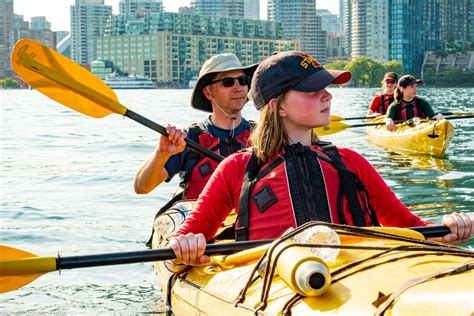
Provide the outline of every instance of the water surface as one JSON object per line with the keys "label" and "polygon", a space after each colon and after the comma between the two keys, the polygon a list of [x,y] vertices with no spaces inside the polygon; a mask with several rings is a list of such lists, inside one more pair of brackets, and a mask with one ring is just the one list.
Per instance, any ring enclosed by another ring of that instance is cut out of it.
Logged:
{"label": "water surface", "polygon": [[[41,256],[55,255],[59,252],[62,256],[140,250],[144,249],[156,210],[171,196],[177,185],[176,179],[159,187],[149,194],[138,196],[133,191],[132,182],[135,171],[154,149],[159,135],[135,122],[114,114],[101,119],[91,118],[75,112],[32,90],[0,90],[1,116],[1,190],[0,243],[25,250]],[[424,219],[439,221],[443,214],[459,211],[472,211],[474,204],[474,119],[454,121],[456,134],[445,158],[411,157],[389,152],[368,143],[365,128],[355,128],[324,138],[339,145],[352,148],[364,155],[378,170],[403,202]],[[55,313],[84,314],[115,313],[122,314],[161,313],[165,309],[151,263],[63,271],[48,273],[29,285],[3,295],[0,313]],[[171,123],[183,127],[205,117],[205,113],[194,110],[189,105],[191,90],[116,91],[121,103],[159,124]],[[435,89],[421,88],[419,93],[440,111],[474,111],[474,89]],[[367,106],[377,89],[334,89],[329,89],[334,96],[332,113],[343,116],[360,116],[365,114]],[[259,113],[248,105],[244,111],[246,117],[256,119]]]}

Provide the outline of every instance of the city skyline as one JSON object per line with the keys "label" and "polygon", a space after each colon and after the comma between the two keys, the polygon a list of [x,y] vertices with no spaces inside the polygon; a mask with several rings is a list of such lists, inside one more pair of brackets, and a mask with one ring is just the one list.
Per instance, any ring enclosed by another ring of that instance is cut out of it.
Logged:
{"label": "city skyline", "polygon": [[[45,16],[47,21],[51,22],[51,29],[54,31],[70,31],[70,6],[75,4],[75,0],[50,0],[36,1],[32,2],[31,0],[14,0],[14,12],[19,15],[23,15],[26,21],[30,21],[32,16]],[[191,0],[163,0],[165,10],[171,12],[177,12],[179,7],[190,6]],[[317,5],[317,9],[326,9],[335,14],[339,14],[339,2],[334,0],[316,0]],[[119,4],[120,0],[104,0],[105,5],[112,5],[113,14],[119,14]],[[260,18],[266,20],[267,12],[266,8],[267,0],[260,0]]]}

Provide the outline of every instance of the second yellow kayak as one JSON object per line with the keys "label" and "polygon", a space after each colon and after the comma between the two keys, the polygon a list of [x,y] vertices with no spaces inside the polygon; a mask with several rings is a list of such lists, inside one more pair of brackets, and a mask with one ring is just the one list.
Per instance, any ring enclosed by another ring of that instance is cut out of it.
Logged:
{"label": "second yellow kayak", "polygon": [[[448,120],[444,119],[439,121],[422,121],[412,126],[407,124],[397,124],[395,131],[388,131],[384,125],[368,127],[368,137],[371,142],[387,149],[412,154],[423,154],[435,157],[442,157],[449,146],[454,134],[454,127]],[[383,122],[383,117],[372,120],[373,123]]]}

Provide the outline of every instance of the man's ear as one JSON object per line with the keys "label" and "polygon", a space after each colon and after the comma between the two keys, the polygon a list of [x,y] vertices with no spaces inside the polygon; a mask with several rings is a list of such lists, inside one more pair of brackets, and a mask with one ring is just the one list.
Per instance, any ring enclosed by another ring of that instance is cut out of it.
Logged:
{"label": "man's ear", "polygon": [[207,86],[203,88],[203,93],[206,97],[208,100],[212,101],[213,97],[213,96],[209,88],[209,86]]}

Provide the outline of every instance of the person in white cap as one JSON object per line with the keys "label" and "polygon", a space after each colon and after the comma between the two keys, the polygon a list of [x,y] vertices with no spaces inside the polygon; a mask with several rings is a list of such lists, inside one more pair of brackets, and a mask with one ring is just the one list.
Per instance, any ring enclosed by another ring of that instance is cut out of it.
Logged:
{"label": "person in white cap", "polygon": [[[164,181],[168,181],[179,172],[181,179],[182,194],[176,194],[172,201],[183,199],[196,199],[202,190],[218,164],[218,162],[193,152],[186,148],[184,138],[187,136],[201,145],[225,157],[247,146],[252,124],[241,116],[241,111],[246,102],[251,78],[258,64],[244,67],[234,54],[224,53],[212,57],[203,64],[191,97],[191,106],[196,109],[211,113],[204,121],[190,125],[186,132],[173,126],[168,125],[166,129],[169,136],[162,136],[154,152],[137,171],[134,181],[134,189],[137,194],[147,194]],[[170,202],[161,209],[167,209]]]}

